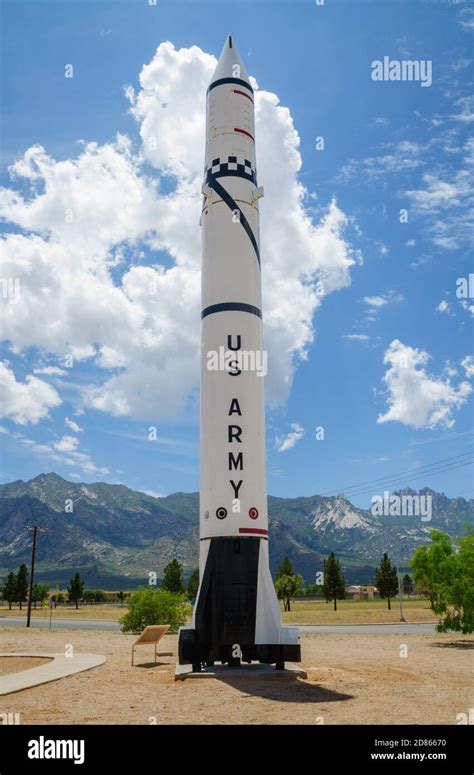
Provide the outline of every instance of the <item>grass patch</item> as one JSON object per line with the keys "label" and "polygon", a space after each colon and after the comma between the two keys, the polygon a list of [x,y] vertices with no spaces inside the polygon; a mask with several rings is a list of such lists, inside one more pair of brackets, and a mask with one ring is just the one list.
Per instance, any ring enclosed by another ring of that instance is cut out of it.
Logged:
{"label": "grass patch", "polygon": [[[400,619],[400,612],[398,599],[391,601],[392,611],[387,610],[387,600],[343,600],[337,602],[337,611],[333,612],[333,604],[322,601],[309,601],[301,600],[291,601],[291,612],[284,612],[282,607],[282,619],[285,624],[323,625],[340,624],[375,624],[398,623]],[[404,618],[408,622],[432,622],[437,620],[429,605],[429,601],[424,599],[405,599],[403,603]]]}
{"label": "grass patch", "polygon": [[[283,624],[319,624],[323,625],[340,624],[375,624],[398,623],[400,618],[398,598],[392,601],[392,611],[387,610],[387,601],[378,599],[376,600],[357,600],[337,601],[338,610],[334,613],[332,604],[319,601],[296,600],[291,602],[291,612],[283,612],[283,605],[281,605]],[[77,610],[73,607],[60,607],[52,611],[52,619],[63,619],[116,621],[128,611],[126,607],[98,604],[96,605],[83,605]],[[404,616],[407,622],[432,622],[437,620],[426,599],[404,599],[403,604]],[[26,609],[14,608],[11,612],[5,607],[0,607],[0,616],[26,616]],[[32,617],[49,619],[50,610],[37,610],[32,612]]]}

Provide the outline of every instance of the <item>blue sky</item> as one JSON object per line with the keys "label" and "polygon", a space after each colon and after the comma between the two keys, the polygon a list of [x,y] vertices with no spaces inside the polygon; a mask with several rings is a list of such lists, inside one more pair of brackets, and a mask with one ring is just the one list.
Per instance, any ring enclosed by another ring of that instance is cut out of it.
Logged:
{"label": "blue sky", "polygon": [[[395,485],[429,486],[453,496],[474,497],[466,453],[472,450],[472,299],[456,296],[457,281],[473,272],[469,240],[469,172],[472,168],[472,41],[474,13],[469,3],[374,0],[359,3],[326,0],[324,7],[311,2],[164,2],[151,6],[145,1],[15,2],[2,2],[4,28],[3,59],[2,216],[8,269],[1,277],[16,277],[44,251],[45,270],[27,270],[21,289],[35,276],[37,294],[44,283],[51,294],[49,318],[36,310],[33,293],[5,299],[6,338],[2,354],[7,389],[2,422],[2,480],[27,479],[49,469],[74,480],[122,482],[135,489],[159,493],[199,489],[197,386],[192,363],[187,371],[177,357],[182,346],[193,352],[198,324],[167,309],[148,356],[139,284],[145,277],[132,271],[120,337],[121,312],[108,318],[111,302],[92,285],[85,301],[89,254],[95,283],[107,262],[107,287],[120,286],[132,268],[174,267],[173,246],[180,241],[179,228],[163,237],[152,236],[154,218],[159,233],[160,200],[178,187],[182,158],[186,185],[195,188],[194,159],[204,157],[204,136],[185,134],[176,92],[191,87],[193,107],[201,111],[209,55],[219,56],[226,34],[232,33],[248,70],[262,90],[276,96],[289,113],[281,114],[269,98],[262,97],[262,128],[256,140],[266,194],[262,210],[263,283],[267,285],[269,316],[285,313],[277,298],[298,282],[307,290],[333,255],[326,292],[304,320],[295,317],[301,298],[290,302],[295,311],[268,333],[274,365],[282,342],[281,374],[267,378],[268,493],[283,496],[329,493],[379,478],[380,483],[354,488],[354,502],[366,506],[387,480]],[[311,281],[294,274],[300,253],[284,257],[280,287],[271,272],[287,242],[276,238],[277,199],[312,221],[298,243],[322,254],[314,256]],[[433,85],[403,81],[375,82],[371,77],[371,63],[386,56],[396,60],[431,60]],[[177,249],[183,268],[178,287],[195,289],[194,247],[199,251],[200,232],[193,214],[186,213],[186,236]],[[70,239],[58,223],[61,191],[73,192],[81,226]],[[63,299],[54,284],[67,265],[66,253],[85,264],[78,278],[68,266],[68,286],[78,290]],[[96,193],[110,213],[102,240],[100,222],[79,212]],[[276,192],[267,147],[293,187]],[[293,143],[298,132],[301,168],[295,173],[293,156],[278,144],[283,136]],[[141,340],[128,350],[126,314],[136,323]],[[158,150],[142,149],[156,115]],[[169,94],[168,119],[152,103],[159,91]],[[126,385],[102,387],[125,368],[131,375]],[[72,370],[63,364],[72,341],[76,354]],[[138,78],[145,64],[152,63],[144,89]],[[155,54],[165,40],[173,43],[174,53]],[[338,214],[321,226],[334,199]],[[173,338],[177,326],[188,326],[189,336]],[[306,189],[299,203],[293,198],[298,182]],[[93,161],[99,159],[101,179],[95,184]],[[147,365],[155,357],[163,358],[163,370]],[[196,46],[190,65],[181,50]],[[148,427],[157,426],[157,441],[148,440]],[[73,64],[74,78],[65,78],[65,64]],[[316,426],[324,427],[324,440],[315,440]],[[324,150],[315,150],[316,137],[324,137]],[[402,208],[407,209],[408,223],[399,223]],[[173,402],[173,391],[184,399],[178,408]],[[137,191],[127,224],[129,199]],[[120,196],[109,198],[123,180]]]}

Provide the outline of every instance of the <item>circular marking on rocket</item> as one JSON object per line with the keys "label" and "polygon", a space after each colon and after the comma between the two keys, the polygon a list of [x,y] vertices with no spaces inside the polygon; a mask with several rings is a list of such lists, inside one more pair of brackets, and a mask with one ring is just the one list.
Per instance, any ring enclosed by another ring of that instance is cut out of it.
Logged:
{"label": "circular marking on rocket", "polygon": [[219,507],[216,511],[216,517],[221,520],[226,518],[227,516],[227,509],[226,509],[223,507]]}
{"label": "circular marking on rocket", "polygon": [[205,519],[208,519],[209,517],[209,512],[207,509],[204,514]]}
{"label": "circular marking on rocket", "polygon": [[249,517],[254,520],[258,518],[259,514],[258,509],[254,507],[251,507],[249,510]]}

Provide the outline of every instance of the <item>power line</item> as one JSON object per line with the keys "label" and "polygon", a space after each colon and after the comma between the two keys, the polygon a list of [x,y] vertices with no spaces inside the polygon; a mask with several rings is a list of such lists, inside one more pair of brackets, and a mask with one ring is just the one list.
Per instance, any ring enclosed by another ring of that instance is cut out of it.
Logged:
{"label": "power line", "polygon": [[[444,466],[440,466],[427,471],[417,474],[414,473],[404,478],[403,480],[398,478],[390,478],[378,484],[377,487],[385,487],[390,486],[390,487],[401,484],[414,479],[418,479],[433,475],[437,475],[446,471],[453,470],[472,464],[474,459],[470,459],[465,461],[460,461]],[[375,489],[373,484],[370,488],[358,489],[349,493],[350,496],[361,494]]]}
{"label": "power line", "polygon": [[351,490],[358,489],[364,485],[369,485],[399,476],[408,476],[418,471],[440,465],[449,461],[450,461],[465,457],[472,454],[474,450],[470,450],[469,452],[462,453],[458,455],[445,458],[407,471],[398,472],[371,480],[358,483],[348,486],[342,487],[337,490],[333,490],[322,493],[321,495],[331,495],[334,493],[343,492],[347,492]]}
{"label": "power line", "polygon": [[354,497],[363,493],[373,491],[375,487],[380,488],[388,487],[392,488],[398,486],[403,486],[406,482],[427,477],[428,476],[435,476],[441,473],[470,465],[474,462],[474,459],[447,465],[417,474],[413,474],[402,479],[388,479],[376,485],[370,486],[372,487],[355,490],[348,493],[348,497]]}
{"label": "power line", "polygon": [[[408,477],[403,480],[387,481],[378,485],[379,488],[388,488],[392,489],[397,486],[403,486],[406,482],[427,477],[428,476],[435,476],[445,472],[458,469],[470,465],[474,464],[474,459],[444,467],[438,469],[434,469],[431,471],[426,471],[420,474]],[[352,498],[373,491],[374,487],[368,488],[353,492],[348,493],[344,493],[346,496]]]}
{"label": "power line", "polygon": [[[379,478],[358,483],[348,486],[340,488],[338,492],[358,489],[362,486],[371,484],[396,477],[401,476],[409,475],[417,471],[422,471],[425,469],[440,465],[450,461],[465,457],[472,454],[473,450],[470,451],[439,460],[407,471],[397,472],[392,474],[388,474]],[[334,490],[321,494],[324,495],[328,495],[335,491]]]}

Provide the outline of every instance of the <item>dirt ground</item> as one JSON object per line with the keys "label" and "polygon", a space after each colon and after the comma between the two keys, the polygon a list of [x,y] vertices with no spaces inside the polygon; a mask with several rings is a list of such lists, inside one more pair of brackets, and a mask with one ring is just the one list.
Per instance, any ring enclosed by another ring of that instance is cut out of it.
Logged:
{"label": "dirt ground", "polygon": [[[467,713],[474,703],[473,661],[474,641],[472,637],[441,634],[415,635],[301,635],[303,663],[309,679],[259,678],[199,679],[174,682],[175,657],[163,657],[156,666],[152,663],[153,646],[143,646],[136,650],[136,667],[131,666],[131,646],[136,636],[100,631],[43,631],[39,629],[1,628],[1,651],[62,651],[70,644],[76,651],[103,654],[108,661],[100,667],[47,684],[0,698],[0,712],[20,712],[21,723],[160,724],[265,724],[280,723],[303,724],[455,724],[457,713]],[[177,636],[165,636],[160,645],[162,651],[176,651]]]}
{"label": "dirt ground", "polygon": [[39,666],[52,660],[45,658],[15,657],[2,657],[0,654],[0,676],[18,672]]}

